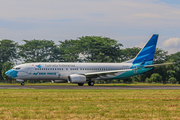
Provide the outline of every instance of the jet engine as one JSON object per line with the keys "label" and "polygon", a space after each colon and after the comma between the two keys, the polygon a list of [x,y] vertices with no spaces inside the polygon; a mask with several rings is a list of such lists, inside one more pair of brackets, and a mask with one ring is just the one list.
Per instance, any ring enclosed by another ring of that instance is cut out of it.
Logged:
{"label": "jet engine", "polygon": [[70,83],[86,83],[86,76],[83,75],[73,74],[74,75],[70,75],[68,76]]}

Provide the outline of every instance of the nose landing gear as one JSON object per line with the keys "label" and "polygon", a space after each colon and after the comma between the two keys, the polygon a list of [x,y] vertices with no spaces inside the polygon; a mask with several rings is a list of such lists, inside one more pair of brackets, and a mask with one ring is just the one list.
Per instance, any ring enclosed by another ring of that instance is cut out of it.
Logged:
{"label": "nose landing gear", "polygon": [[21,86],[24,86],[26,84],[23,82],[21,82]]}

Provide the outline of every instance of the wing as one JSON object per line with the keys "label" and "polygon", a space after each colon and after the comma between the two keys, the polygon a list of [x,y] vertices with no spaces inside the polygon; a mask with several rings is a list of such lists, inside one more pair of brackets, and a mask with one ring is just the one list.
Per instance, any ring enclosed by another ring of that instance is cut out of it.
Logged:
{"label": "wing", "polygon": [[113,74],[114,73],[123,72],[135,70],[136,69],[123,69],[125,70],[120,70],[106,71],[96,72],[88,73],[84,73],[85,76],[100,75]]}

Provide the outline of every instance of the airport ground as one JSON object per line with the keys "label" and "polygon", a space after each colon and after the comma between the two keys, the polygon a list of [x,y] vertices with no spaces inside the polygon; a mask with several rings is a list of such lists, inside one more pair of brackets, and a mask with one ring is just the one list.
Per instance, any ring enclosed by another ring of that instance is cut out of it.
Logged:
{"label": "airport ground", "polygon": [[[95,82],[94,86],[180,86],[180,84],[175,84],[167,83],[169,84],[157,83],[135,83],[137,84],[129,83],[130,84],[122,83],[116,83],[100,84],[96,84]],[[50,82],[38,83],[26,83],[25,81],[25,86],[77,86],[77,84],[67,83],[54,83]],[[19,87],[20,83],[21,82],[11,83],[6,83],[0,82],[0,85],[13,85],[11,86],[18,85]],[[85,82],[84,86],[88,86],[87,82],[86,84]]]}
{"label": "airport ground", "polygon": [[[0,119],[77,119],[75,120],[84,119],[82,120],[91,119],[97,120],[114,119],[154,119],[159,120],[164,119],[169,120],[176,119],[180,119],[180,90],[147,90],[143,89],[139,90],[125,89],[117,90],[119,89],[110,89],[106,90],[102,89],[66,89],[0,89]],[[88,86],[82,86],[85,87],[90,87]],[[123,85],[119,87],[124,87]]]}

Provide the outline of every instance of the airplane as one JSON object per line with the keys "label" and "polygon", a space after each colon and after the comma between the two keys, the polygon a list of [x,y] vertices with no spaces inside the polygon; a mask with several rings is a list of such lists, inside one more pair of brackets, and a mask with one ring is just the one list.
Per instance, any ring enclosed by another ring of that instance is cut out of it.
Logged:
{"label": "airplane", "polygon": [[78,63],[80,62],[72,63],[66,63],[62,62],[56,63],[43,62],[35,63],[29,63],[18,65],[7,71],[5,74],[10,77],[16,79],[16,81],[20,81],[22,86],[24,86],[24,81],[27,80],[53,80],[51,81],[59,80],[65,82],[74,83],[80,85],[78,86],[83,86],[85,82],[86,83],[90,86],[94,86],[94,80],[99,80],[120,79],[138,75],[139,74],[143,74],[147,72],[152,70],[154,67],[159,66],[172,64],[174,63],[153,64],[153,61],[157,43],[158,38],[159,34],[153,34],[149,41],[148,41],[136,56],[135,58],[121,63]]}

